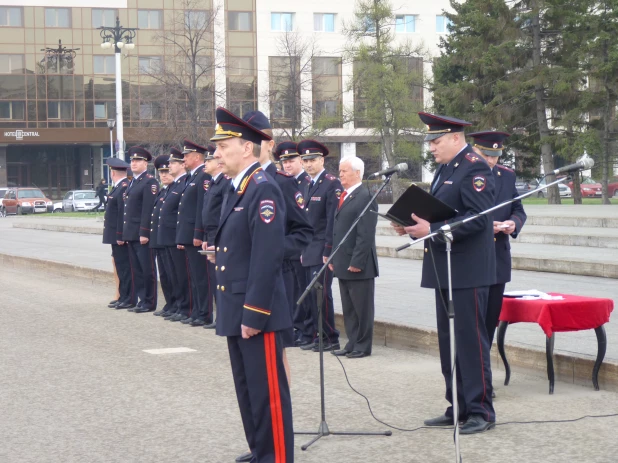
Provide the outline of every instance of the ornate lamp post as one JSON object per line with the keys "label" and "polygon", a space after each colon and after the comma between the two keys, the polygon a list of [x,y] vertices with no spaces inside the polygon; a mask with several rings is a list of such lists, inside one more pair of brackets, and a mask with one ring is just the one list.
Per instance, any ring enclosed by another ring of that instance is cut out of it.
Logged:
{"label": "ornate lamp post", "polygon": [[48,47],[41,49],[45,54],[43,60],[45,61],[46,73],[49,69],[50,63],[53,63],[54,68],[58,73],[62,73],[60,68],[64,65],[69,73],[72,73],[74,60],[76,56],[76,51],[80,50],[80,48],[71,49],[64,46],[63,47],[60,39],[57,49]]}
{"label": "ornate lamp post", "polygon": [[101,48],[108,49],[114,46],[115,52],[115,68],[116,90],[116,123],[117,127],[116,131],[118,144],[118,150],[117,157],[123,160],[125,159],[124,152],[123,120],[122,107],[121,63],[121,57],[120,53],[122,48],[130,50],[134,49],[135,45],[133,41],[136,35],[137,28],[125,28],[120,25],[119,17],[116,18],[116,27],[110,27],[102,26],[98,28],[102,39]]}

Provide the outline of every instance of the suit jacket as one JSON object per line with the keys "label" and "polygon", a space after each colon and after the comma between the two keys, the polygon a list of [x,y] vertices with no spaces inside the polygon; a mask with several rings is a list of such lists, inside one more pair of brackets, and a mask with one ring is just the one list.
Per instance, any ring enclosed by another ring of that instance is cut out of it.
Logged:
{"label": "suit jacket", "polygon": [[312,240],[302,253],[302,265],[306,267],[311,266],[323,265],[323,257],[329,257],[332,249],[334,218],[340,196],[343,190],[341,184],[337,178],[330,174],[327,174],[325,171],[320,174],[312,188],[308,182],[304,190],[305,209],[310,223],[313,227],[314,234]]}
{"label": "suit jacket", "polygon": [[[501,165],[497,164],[492,171],[494,176],[495,186],[495,203],[496,205],[514,198],[519,195],[515,186],[516,176],[515,172]],[[512,267],[509,236],[504,233],[496,233],[494,237],[496,257],[496,267],[497,279],[496,283],[506,283],[511,281],[511,267]],[[505,207],[498,209],[492,213],[492,220],[502,222],[508,220],[512,220],[516,225],[515,231],[510,235],[513,239],[517,237],[527,218],[522,203],[518,200]]]}
{"label": "suit jacket", "polygon": [[[374,278],[378,276],[378,264],[375,241],[377,221],[378,217],[376,213],[379,209],[375,200],[369,209],[357,224],[333,259],[334,275],[340,279],[350,280]],[[333,242],[333,248],[337,247],[345,234],[370,200],[371,196],[367,188],[362,184],[346,197],[342,205],[335,214]],[[360,273],[354,273],[347,270],[351,266],[361,269]]]}
{"label": "suit jacket", "polygon": [[107,198],[107,204],[104,216],[103,244],[117,244],[117,241],[122,241],[124,209],[124,201],[123,196],[125,191],[129,184],[128,180],[125,177],[118,185],[113,187]]}
{"label": "suit jacket", "polygon": [[304,209],[304,199],[303,194],[298,187],[297,181],[290,175],[284,172],[278,171],[272,162],[264,170],[273,178],[281,189],[286,207],[286,226],[284,244],[284,259],[289,260],[299,260],[302,252],[312,239],[313,233],[313,229],[306,216]]}
{"label": "suit jacket", "polygon": [[237,191],[230,196],[222,213],[220,224],[215,236],[216,256],[216,269],[217,334],[223,336],[240,336],[242,324],[266,332],[284,330],[292,326],[282,274],[283,250],[282,244],[285,234],[285,203],[280,189],[272,178],[262,170],[259,163],[255,163],[246,172]]}
{"label": "suit jacket", "polygon": [[131,182],[125,192],[124,216],[123,227],[123,241],[139,241],[140,237],[150,238],[150,221],[155,199],[159,191],[159,185],[155,178],[146,172],[140,175],[138,179]]}
{"label": "suit jacket", "polygon": [[182,193],[184,189],[187,176],[185,174],[173,183],[168,186],[168,192],[160,210],[159,221],[158,243],[165,247],[176,246],[176,232],[178,217],[178,209]]}
{"label": "suit jacket", "polygon": [[167,187],[162,187],[157,195],[151,216],[151,231],[149,244],[150,248],[160,249],[164,247],[160,242],[159,234],[160,226],[160,212],[162,207],[164,203],[165,197],[169,191]]}
{"label": "suit jacket", "polygon": [[176,237],[176,244],[193,246],[193,239],[203,240],[204,230],[202,224],[202,210],[204,194],[208,187],[212,177],[200,167],[188,178],[179,204]]}
{"label": "suit jacket", "polygon": [[[470,146],[466,146],[448,165],[441,165],[435,174],[431,189],[434,196],[458,211],[454,218],[444,222],[432,223],[430,227],[433,233],[446,223],[457,222],[494,206],[494,180],[490,168],[483,158],[475,153]],[[494,284],[496,280],[496,265],[493,241],[493,227],[491,218],[485,215],[454,230],[451,256],[452,266],[452,282],[455,289],[480,287]],[[425,240],[421,287],[448,289],[446,246],[441,239]],[[433,261],[440,280],[436,280]]]}
{"label": "suit jacket", "polygon": [[214,244],[215,236],[218,227],[221,214],[221,208],[223,200],[224,190],[229,185],[231,180],[225,174],[220,174],[216,179],[211,180],[205,194],[202,209],[202,223],[204,232],[202,240],[210,244]]}

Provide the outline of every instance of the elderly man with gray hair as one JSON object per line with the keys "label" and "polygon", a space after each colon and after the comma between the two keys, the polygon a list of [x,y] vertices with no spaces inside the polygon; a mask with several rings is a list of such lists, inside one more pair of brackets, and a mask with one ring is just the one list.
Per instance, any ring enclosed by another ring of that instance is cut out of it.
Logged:
{"label": "elderly man with gray hair", "polygon": [[[374,319],[374,303],[375,279],[378,275],[378,265],[375,240],[377,221],[377,205],[374,200],[369,210],[360,220],[329,265],[338,279],[341,297],[345,329],[348,341],[344,348],[332,352],[333,355],[351,358],[361,358],[371,355]],[[371,198],[369,191],[362,183],[364,164],[359,157],[347,157],[340,162],[340,182],[345,189],[341,195],[335,217],[333,236],[333,250],[337,247],[352,224],[360,214]]]}

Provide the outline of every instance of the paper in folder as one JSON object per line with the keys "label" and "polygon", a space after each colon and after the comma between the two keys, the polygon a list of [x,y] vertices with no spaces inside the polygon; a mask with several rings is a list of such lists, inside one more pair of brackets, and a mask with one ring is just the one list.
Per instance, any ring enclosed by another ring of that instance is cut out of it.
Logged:
{"label": "paper in folder", "polygon": [[444,221],[452,218],[456,215],[458,211],[452,208],[413,183],[393,205],[386,214],[377,214],[384,218],[402,226],[411,226],[417,224],[411,217],[412,213],[431,223]]}

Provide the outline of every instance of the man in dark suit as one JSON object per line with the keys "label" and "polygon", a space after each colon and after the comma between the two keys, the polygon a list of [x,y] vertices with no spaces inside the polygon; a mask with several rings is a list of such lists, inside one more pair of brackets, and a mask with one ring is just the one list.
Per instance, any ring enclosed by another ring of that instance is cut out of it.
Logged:
{"label": "man in dark suit", "polygon": [[[492,213],[496,261],[496,267],[497,279],[496,284],[490,286],[489,292],[486,324],[490,349],[492,345],[501,310],[505,284],[511,280],[511,257],[509,236],[516,239],[527,218],[522,204],[519,200],[497,210]],[[515,185],[516,175],[514,171],[497,163],[502,153],[504,140],[511,135],[503,132],[486,131],[468,134],[474,141],[473,149],[484,158],[492,170],[495,184],[495,205],[499,204],[519,196]]]}
{"label": "man in dark suit", "polygon": [[216,110],[217,125],[212,139],[217,145],[215,156],[222,165],[223,172],[232,177],[232,185],[222,209],[221,221],[215,237],[215,264],[217,272],[217,303],[218,311],[216,330],[218,335],[227,337],[228,346],[238,402],[247,441],[255,462],[294,462],[294,455],[291,398],[283,361],[281,332],[290,328],[291,323],[282,276],[283,248],[280,244],[284,241],[286,206],[280,189],[270,175],[265,173],[258,162],[261,141],[271,138],[223,108]]}
{"label": "man in dark suit", "polygon": [[[378,263],[375,242],[377,219],[377,204],[374,200],[370,208],[363,216],[334,257],[329,267],[339,281],[345,330],[349,341],[343,349],[332,351],[332,354],[349,358],[361,358],[371,355],[373,334],[375,279],[378,275]],[[359,157],[351,157],[341,160],[339,174],[340,182],[345,189],[342,193],[335,216],[333,240],[333,248],[337,249],[343,237],[371,199],[369,191],[362,183],[364,164]]]}
{"label": "man in dark suit", "polygon": [[[461,434],[472,434],[486,431],[495,427],[495,412],[493,407],[489,345],[485,323],[489,288],[496,280],[493,228],[487,215],[452,230],[452,288],[455,316],[456,352],[458,397],[452,397],[452,366],[450,356],[450,339],[447,301],[449,283],[447,275],[446,245],[443,239],[427,240],[425,244],[421,286],[435,289],[437,323],[441,364],[446,386],[446,398],[452,404],[454,399],[458,401],[460,421],[466,421],[461,430]],[[419,117],[429,128],[425,138],[431,152],[439,166],[431,186],[431,191],[434,196],[458,211],[457,215],[446,223],[457,222],[494,206],[494,185],[493,176],[487,163],[466,144],[463,129],[471,123],[457,119],[420,112]],[[416,238],[422,238],[440,229],[445,223],[430,223],[413,214],[412,218],[417,225],[403,228],[395,225],[399,234],[408,234]],[[425,421],[426,426],[452,426],[454,419],[453,408],[449,406],[443,416]]]}
{"label": "man in dark suit", "polygon": [[173,178],[169,173],[169,155],[163,154],[154,159],[154,166],[158,173],[161,183],[161,188],[156,198],[151,217],[151,225],[150,246],[154,251],[156,259],[160,285],[165,300],[165,304],[161,311],[164,312],[169,310],[175,306],[174,291],[171,278],[165,262],[165,248],[160,238],[160,212],[168,192],[168,188],[173,182]]}
{"label": "man in dark suit", "polygon": [[[304,167],[311,179],[304,192],[305,211],[314,230],[313,238],[301,256],[301,262],[306,272],[306,279],[309,283],[328,258],[332,249],[334,217],[343,188],[337,178],[325,172],[324,165],[324,159],[329,153],[328,149],[322,144],[313,140],[303,140],[298,145],[298,150],[301,155]],[[322,277],[323,292],[322,305],[323,317],[324,351],[331,351],[340,349],[339,338],[339,331],[335,328],[333,299],[332,294],[332,271],[326,269]],[[314,289],[310,297],[311,317],[305,321],[305,328],[302,334],[300,345],[301,349],[318,352],[318,316],[317,293]]]}
{"label": "man in dark suit", "polygon": [[136,295],[133,287],[128,246],[122,239],[123,230],[124,202],[123,196],[129,183],[126,175],[129,164],[117,158],[110,158],[106,161],[110,169],[113,187],[107,198],[107,205],[105,210],[104,221],[103,243],[111,245],[113,259],[118,277],[118,290],[119,298],[111,302],[107,307],[118,309],[127,309],[135,307],[136,302]]}
{"label": "man in dark suit", "polygon": [[149,246],[151,216],[155,200],[159,190],[159,185],[155,178],[146,172],[149,163],[152,159],[152,155],[142,147],[136,146],[130,148],[128,153],[131,161],[131,170],[134,175],[125,193],[124,217],[123,226],[123,241],[128,242],[131,265],[134,282],[139,301],[136,308],[127,310],[141,313],[155,311],[157,303],[157,281],[155,260],[153,251]]}

